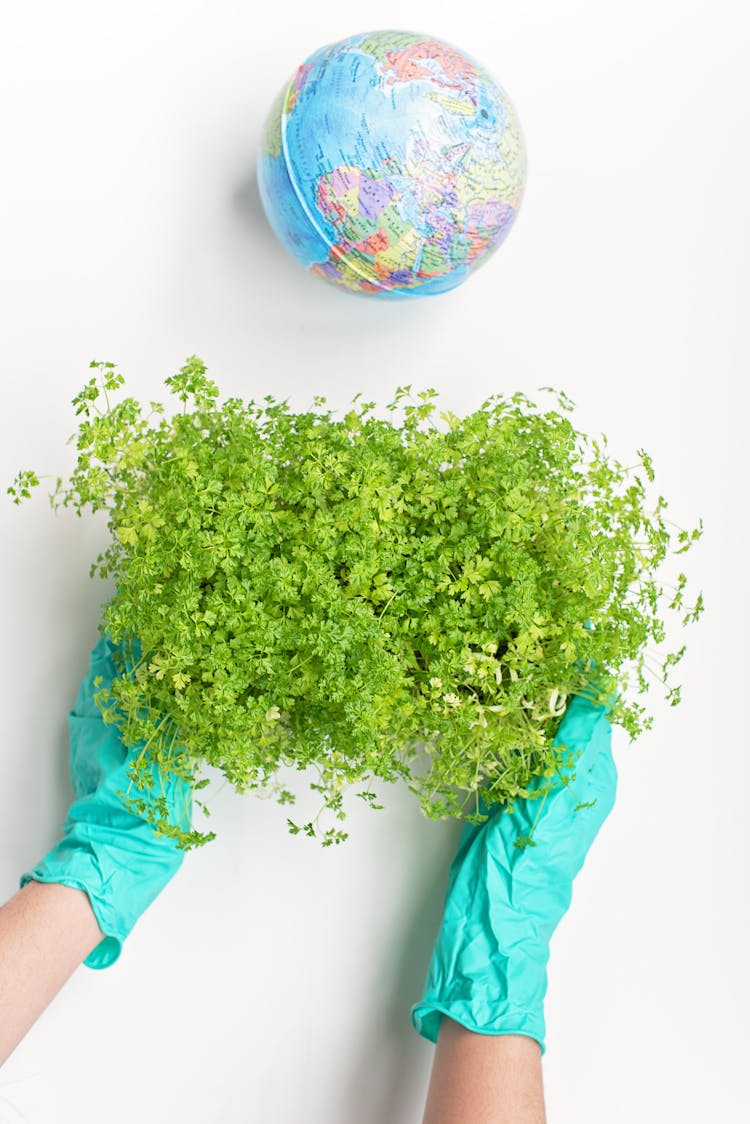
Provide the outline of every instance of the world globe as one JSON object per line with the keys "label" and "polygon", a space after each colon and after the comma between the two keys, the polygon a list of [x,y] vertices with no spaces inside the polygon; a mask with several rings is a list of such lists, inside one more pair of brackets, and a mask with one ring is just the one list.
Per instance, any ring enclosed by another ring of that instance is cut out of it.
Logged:
{"label": "world globe", "polygon": [[258,191],[270,226],[285,249],[312,274],[352,294],[398,299],[443,293],[458,286],[496,251],[508,234],[518,212],[525,186],[526,156],[520,120],[506,92],[477,61],[445,41],[408,31],[384,30],[355,35],[317,49],[299,67],[277,95],[264,124],[257,160]]}

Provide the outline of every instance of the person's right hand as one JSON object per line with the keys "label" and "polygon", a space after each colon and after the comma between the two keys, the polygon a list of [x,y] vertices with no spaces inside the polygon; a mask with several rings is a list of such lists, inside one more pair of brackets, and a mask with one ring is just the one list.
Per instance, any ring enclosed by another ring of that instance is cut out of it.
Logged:
{"label": "person's right hand", "polygon": [[[107,968],[119,958],[123,943],[136,922],[183,863],[184,854],[170,837],[158,836],[147,821],[125,807],[117,791],[127,792],[131,782],[125,771],[143,750],[143,742],[127,750],[114,723],[105,723],[93,697],[100,688],[109,688],[118,670],[112,657],[118,646],[124,655],[125,645],[114,645],[107,635],[99,639],[91,654],[88,675],[82,680],[73,709],[68,714],[71,750],[70,769],[75,798],[68,812],[62,830],[62,838],[42,860],[20,877],[20,888],[31,880],[60,883],[86,892],[104,938],[83,962],[90,968]],[[192,784],[171,772],[163,788],[155,778],[151,792],[165,797],[171,821],[187,832],[192,824]],[[132,646],[137,659],[141,652],[137,639]],[[104,681],[96,688],[94,682],[99,676]]]}
{"label": "person's right hand", "polygon": [[[449,873],[442,920],[420,1002],[411,1007],[411,1022],[419,1034],[436,1044],[443,1013],[475,1032],[487,1034],[522,1034],[535,1038],[545,1054],[544,1001],[550,937],[570,904],[573,882],[593,841],[615,802],[617,774],[611,751],[611,726],[606,716],[610,706],[596,705],[580,693],[569,702],[553,743],[581,756],[574,762],[575,780],[537,799],[516,799],[512,813],[480,801],[480,812],[490,816],[483,824],[465,824]],[[535,777],[530,789],[548,786],[548,779]],[[515,846],[519,838],[532,836],[533,845]]]}

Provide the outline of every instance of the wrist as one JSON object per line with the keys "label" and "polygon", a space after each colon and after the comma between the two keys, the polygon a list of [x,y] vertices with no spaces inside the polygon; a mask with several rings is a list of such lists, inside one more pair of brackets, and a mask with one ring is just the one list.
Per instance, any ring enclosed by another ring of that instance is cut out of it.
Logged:
{"label": "wrist", "polygon": [[63,840],[30,870],[23,874],[19,881],[20,887],[37,886],[37,891],[58,892],[58,900],[68,902],[68,908],[76,911],[76,923],[81,931],[87,928],[91,940],[81,959],[87,967],[98,968],[108,967],[119,958],[128,929],[112,900],[106,896],[101,873],[95,856],[82,849],[67,847]]}
{"label": "wrist", "polygon": [[81,963],[104,938],[88,895],[83,888],[72,886],[59,882],[38,879],[30,875],[24,875],[20,882],[23,898],[28,904],[28,908],[44,916],[50,931],[54,930],[58,939],[74,954],[81,953],[76,958]]}

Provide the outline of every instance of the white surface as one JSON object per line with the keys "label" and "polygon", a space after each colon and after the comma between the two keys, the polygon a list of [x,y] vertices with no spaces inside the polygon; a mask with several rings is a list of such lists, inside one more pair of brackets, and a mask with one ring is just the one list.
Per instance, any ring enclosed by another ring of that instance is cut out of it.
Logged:
{"label": "white surface", "polygon": [[[65,441],[76,425],[70,404],[94,358],[116,361],[135,397],[169,399],[163,380],[196,352],[226,395],[287,397],[300,410],[318,393],[338,410],[360,389],[383,403],[399,383],[438,389],[441,406],[465,414],[492,392],[561,385],[576,402],[575,426],[608,436],[614,457],[647,448],[675,523],[691,528],[703,516],[705,537],[685,558],[693,595],[703,588],[707,609],[699,623],[682,631],[674,613],[670,644],[689,648],[673,680],[683,684],[683,703],[672,710],[655,689],[639,699],[655,714],[654,729],[633,746],[620,728],[613,733],[620,780],[618,802],[575,885],[573,904],[552,942],[544,1070],[549,1119],[556,1124],[685,1123],[738,1119],[745,1100],[741,1074],[748,1047],[746,634],[748,198],[746,16],[740,3],[547,1],[512,6],[406,2],[356,10],[346,3],[265,5],[260,18],[246,2],[6,3],[0,8],[0,307],[2,316],[0,470],[2,492],[21,466],[56,475],[73,463]],[[211,800],[218,841],[194,854],[135,928],[116,967],[101,973],[79,968],[0,1073],[0,1124],[120,1124],[132,1120],[194,1124],[419,1124],[434,1049],[409,1026],[409,1008],[420,996],[458,825],[428,822],[403,790],[382,786],[386,811],[349,807],[350,841],[332,849],[286,833],[284,808],[224,790]],[[517,224],[494,259],[453,294],[401,305],[349,297],[304,274],[276,244],[259,209],[253,164],[261,126],[274,94],[308,52],[326,42],[376,27],[404,27],[444,37],[477,56],[507,88],[521,115],[529,150],[529,184]],[[54,843],[70,798],[65,717],[86,666],[106,588],[87,571],[107,538],[101,518],[53,515],[40,488],[24,508],[1,503],[2,749],[0,895],[12,896],[19,875]]]}

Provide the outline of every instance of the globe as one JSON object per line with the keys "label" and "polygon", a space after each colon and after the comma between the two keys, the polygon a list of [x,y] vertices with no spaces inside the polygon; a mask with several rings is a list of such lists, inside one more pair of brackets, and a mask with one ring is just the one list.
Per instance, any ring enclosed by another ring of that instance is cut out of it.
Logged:
{"label": "globe", "polygon": [[477,61],[445,41],[408,31],[384,30],[355,35],[317,49],[300,66],[276,96],[264,125],[257,160],[258,191],[270,226],[285,249],[310,273],[349,293],[391,299],[435,295],[457,287],[496,251],[508,234],[518,212],[525,186],[526,154],[519,118],[506,92]]}

